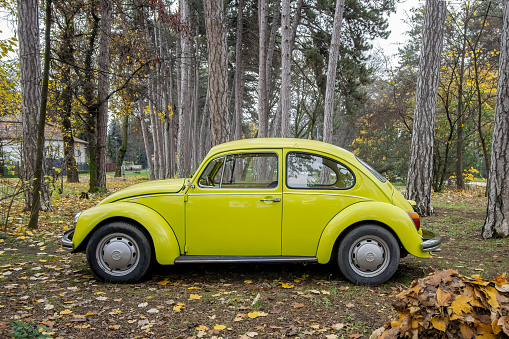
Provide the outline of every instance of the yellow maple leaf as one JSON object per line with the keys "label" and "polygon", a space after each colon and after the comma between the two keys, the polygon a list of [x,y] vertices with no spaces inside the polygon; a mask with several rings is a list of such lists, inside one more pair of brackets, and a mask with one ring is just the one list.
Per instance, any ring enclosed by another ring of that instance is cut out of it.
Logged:
{"label": "yellow maple leaf", "polygon": [[181,312],[181,310],[183,306],[181,305],[177,305],[173,307],[173,311],[177,313],[180,312]]}
{"label": "yellow maple leaf", "polygon": [[73,312],[69,309],[67,309],[62,311],[59,313],[63,315],[72,313]]}
{"label": "yellow maple leaf", "polygon": [[170,281],[168,279],[164,279],[164,280],[157,282],[157,284],[164,286],[168,284]]}
{"label": "yellow maple leaf", "polygon": [[226,328],[226,327],[227,326],[218,324],[214,326],[214,329],[217,330],[222,330]]}
{"label": "yellow maple leaf", "polygon": [[207,331],[209,328],[208,327],[204,325],[199,325],[201,326],[197,326],[196,329],[196,330],[201,331]]}
{"label": "yellow maple leaf", "polygon": [[201,296],[197,294],[191,294],[189,298],[189,300],[197,300],[201,299]]}
{"label": "yellow maple leaf", "polygon": [[458,295],[451,303],[451,305],[447,309],[458,315],[460,315],[463,313],[467,313],[471,311],[471,307],[469,303],[473,298],[469,296],[463,295]]}
{"label": "yellow maple leaf", "polygon": [[441,331],[445,332],[446,326],[445,321],[444,323],[443,319],[437,317],[433,317],[432,320],[432,324],[434,328],[440,331]]}
{"label": "yellow maple leaf", "polygon": [[497,300],[497,296],[498,292],[494,287],[490,286],[489,286],[485,288],[481,288],[481,291],[486,295],[488,303],[490,304],[490,306],[496,309],[498,309],[501,307],[500,306]]}

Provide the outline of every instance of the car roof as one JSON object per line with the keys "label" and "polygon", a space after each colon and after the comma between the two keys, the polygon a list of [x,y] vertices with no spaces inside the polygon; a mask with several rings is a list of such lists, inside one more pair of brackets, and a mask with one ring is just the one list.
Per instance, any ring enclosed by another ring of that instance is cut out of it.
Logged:
{"label": "car roof", "polygon": [[352,158],[355,156],[350,152],[337,146],[319,141],[306,139],[288,138],[254,138],[250,139],[245,139],[233,141],[217,145],[210,150],[209,155],[213,153],[215,154],[227,151],[238,149],[272,148],[288,148],[308,150],[315,150],[346,158]]}

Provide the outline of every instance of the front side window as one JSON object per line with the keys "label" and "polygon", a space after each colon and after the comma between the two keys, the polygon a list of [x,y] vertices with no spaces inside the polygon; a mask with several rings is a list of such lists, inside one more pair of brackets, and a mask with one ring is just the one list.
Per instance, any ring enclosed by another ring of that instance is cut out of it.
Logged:
{"label": "front side window", "polygon": [[347,167],[340,163],[329,158],[307,153],[291,152],[287,156],[287,185],[289,188],[304,189],[308,188],[319,189],[347,189],[353,187],[355,183],[355,178],[353,174]]}
{"label": "front side window", "polygon": [[277,154],[271,153],[240,153],[227,156],[221,186],[223,188],[274,188],[278,186],[278,159]]}
{"label": "front side window", "polygon": [[211,160],[200,177],[198,183],[200,187],[220,187],[220,182],[224,160],[224,156]]}

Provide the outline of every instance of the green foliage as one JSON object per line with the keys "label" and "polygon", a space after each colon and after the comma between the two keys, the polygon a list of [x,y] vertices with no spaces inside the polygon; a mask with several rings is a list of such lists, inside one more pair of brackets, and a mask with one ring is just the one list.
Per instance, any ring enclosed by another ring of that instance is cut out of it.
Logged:
{"label": "green foliage", "polygon": [[30,338],[49,338],[52,337],[44,332],[50,331],[44,326],[40,325],[35,328],[33,324],[26,322],[18,321],[14,321],[10,323],[13,329],[9,334],[10,336],[14,336],[15,339]]}

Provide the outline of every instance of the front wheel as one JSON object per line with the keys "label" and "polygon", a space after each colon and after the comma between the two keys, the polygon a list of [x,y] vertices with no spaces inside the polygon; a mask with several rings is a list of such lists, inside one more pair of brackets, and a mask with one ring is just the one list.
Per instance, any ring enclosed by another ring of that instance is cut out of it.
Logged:
{"label": "front wheel", "polygon": [[152,260],[152,252],[150,242],[142,231],[138,228],[128,223],[122,222],[113,222],[99,228],[92,236],[87,246],[86,252],[87,260],[92,271],[96,277],[104,281],[123,283],[133,283],[141,279],[146,275],[150,268]]}
{"label": "front wheel", "polygon": [[348,233],[342,240],[339,247],[337,260],[340,269],[342,273],[351,283],[375,285],[384,283],[391,278],[398,268],[400,255],[400,250],[398,242],[391,232],[380,226],[374,225],[364,225],[355,228]]}

